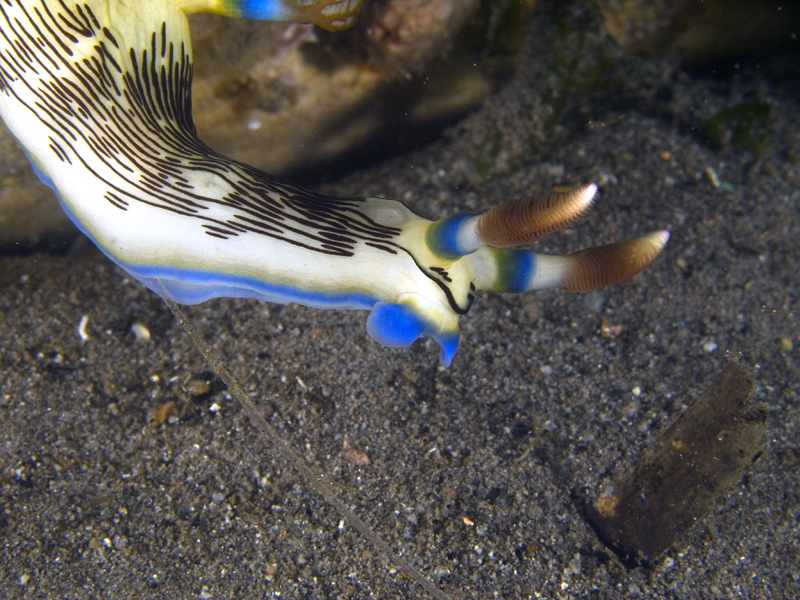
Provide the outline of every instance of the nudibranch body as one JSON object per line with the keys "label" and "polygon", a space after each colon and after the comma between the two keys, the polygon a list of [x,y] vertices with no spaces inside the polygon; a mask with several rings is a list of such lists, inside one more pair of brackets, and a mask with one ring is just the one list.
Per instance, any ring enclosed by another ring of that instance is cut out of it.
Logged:
{"label": "nudibranch body", "polygon": [[565,257],[550,257],[508,247],[529,242],[574,219],[589,206],[597,188],[590,184],[567,194],[507,202],[483,215],[461,215],[434,222],[419,216],[399,202],[373,198],[337,198],[307,191],[210,150],[196,135],[191,112],[192,61],[187,12],[206,10],[234,16],[301,19],[333,29],[347,27],[360,8],[361,1],[157,0],[0,0],[0,114],[43,181],[50,185],[74,222],[107,256],[148,287],[187,305],[218,297],[245,297],[324,308],[369,309],[367,328],[372,337],[386,346],[405,347],[424,334],[441,344],[441,363],[449,365],[458,344],[458,318],[469,310],[477,289],[517,292],[540,288],[593,289],[633,275],[652,261],[669,236],[662,231],[617,244],[593,248]]}

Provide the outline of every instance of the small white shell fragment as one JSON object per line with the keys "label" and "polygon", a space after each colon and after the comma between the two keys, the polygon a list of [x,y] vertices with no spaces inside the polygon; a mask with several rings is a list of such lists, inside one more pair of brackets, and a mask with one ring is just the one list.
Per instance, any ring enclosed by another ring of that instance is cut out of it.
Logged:
{"label": "small white shell fragment", "polygon": [[135,336],[137,342],[140,341],[151,341],[151,335],[149,330],[144,324],[137,322],[132,324],[130,329]]}
{"label": "small white shell fragment", "polygon": [[714,168],[710,166],[705,167],[705,172],[712,185],[715,189],[719,189],[721,184],[719,177]]}
{"label": "small white shell fragment", "polygon": [[78,330],[78,334],[82,342],[85,342],[91,338],[86,330],[87,324],[88,326],[89,319],[88,315],[83,315],[79,323]]}

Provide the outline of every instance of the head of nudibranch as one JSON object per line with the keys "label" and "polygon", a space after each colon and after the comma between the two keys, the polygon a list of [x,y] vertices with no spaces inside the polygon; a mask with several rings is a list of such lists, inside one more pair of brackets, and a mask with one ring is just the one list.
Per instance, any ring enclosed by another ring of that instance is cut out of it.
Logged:
{"label": "head of nudibranch", "polygon": [[367,326],[370,336],[386,346],[399,347],[409,346],[417,337],[428,335],[441,345],[440,362],[448,367],[459,343],[458,318],[469,310],[478,290],[521,293],[531,290],[554,288],[572,291],[590,291],[634,276],[654,260],[668,240],[669,232],[661,230],[621,242],[589,248],[566,256],[552,256],[514,247],[531,243],[543,236],[567,226],[588,210],[597,192],[597,185],[591,184],[578,187],[569,192],[509,201],[481,215],[462,214],[432,222],[415,216],[404,221],[399,242],[409,251],[423,276],[417,279],[414,292],[410,289],[392,302],[377,302],[368,319]]}

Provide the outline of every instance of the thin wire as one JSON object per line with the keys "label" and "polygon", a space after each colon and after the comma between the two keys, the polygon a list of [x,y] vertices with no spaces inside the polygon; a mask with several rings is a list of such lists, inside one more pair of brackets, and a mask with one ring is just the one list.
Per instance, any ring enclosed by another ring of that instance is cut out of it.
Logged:
{"label": "thin wire", "polygon": [[407,574],[412,579],[439,600],[451,600],[417,569],[401,557],[342,501],[322,474],[313,471],[294,448],[283,440],[257,409],[254,403],[231,373],[227,369],[214,351],[197,332],[185,313],[167,293],[160,280],[155,280],[161,296],[182,328],[196,346],[216,374],[224,381],[232,395],[237,398],[255,425],[277,449],[285,461],[300,473],[310,486],[337,510],[346,523],[356,529],[388,559]]}

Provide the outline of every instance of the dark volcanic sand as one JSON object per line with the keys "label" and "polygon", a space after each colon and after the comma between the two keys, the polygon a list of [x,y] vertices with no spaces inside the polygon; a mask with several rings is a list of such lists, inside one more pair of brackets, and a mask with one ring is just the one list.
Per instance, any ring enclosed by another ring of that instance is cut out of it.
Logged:
{"label": "dark volcanic sand", "polygon": [[[554,291],[517,296],[481,293],[462,325],[462,344],[450,369],[438,367],[438,348],[429,339],[404,350],[383,349],[366,336],[363,313],[323,311],[240,300],[214,300],[187,312],[257,401],[276,408],[271,421],[313,467],[327,473],[347,502],[385,539],[453,598],[489,598],[645,596],[659,598],[795,597],[800,591],[798,512],[800,489],[797,315],[797,231],[800,171],[797,89],[752,72],[716,80],[672,70],[644,92],[604,93],[574,101],[547,147],[535,149],[540,72],[548,66],[547,40],[533,39],[514,79],[479,111],[429,147],[365,170],[326,188],[330,193],[392,196],[430,217],[486,207],[500,200],[548,191],[555,185],[597,181],[602,192],[591,214],[568,231],[537,243],[542,252],[564,252],[665,228],[673,232],[664,254],[639,277],[584,296]],[[67,257],[43,255],[0,258],[0,411],[0,588],[7,597],[144,598],[418,598],[426,595],[374,551],[261,440],[236,401],[227,396],[161,301],[84,242]],[[673,421],[727,364],[731,355],[753,368],[757,400],[771,407],[765,453],[709,514],[649,568],[628,569],[600,542],[582,514],[579,498],[594,497]],[[697,133],[703,122],[725,106],[756,98],[771,103],[771,130],[759,154],[731,145],[717,151]],[[477,166],[489,140],[497,140],[488,175]],[[370,466],[359,468],[347,460],[349,447],[369,456]],[[130,328],[135,321],[149,328],[152,340],[137,342]],[[602,337],[601,323],[621,326],[617,337]],[[732,187],[711,185],[707,167]],[[89,339],[82,341],[77,330],[84,315]],[[540,18],[533,36],[549,25]]]}

